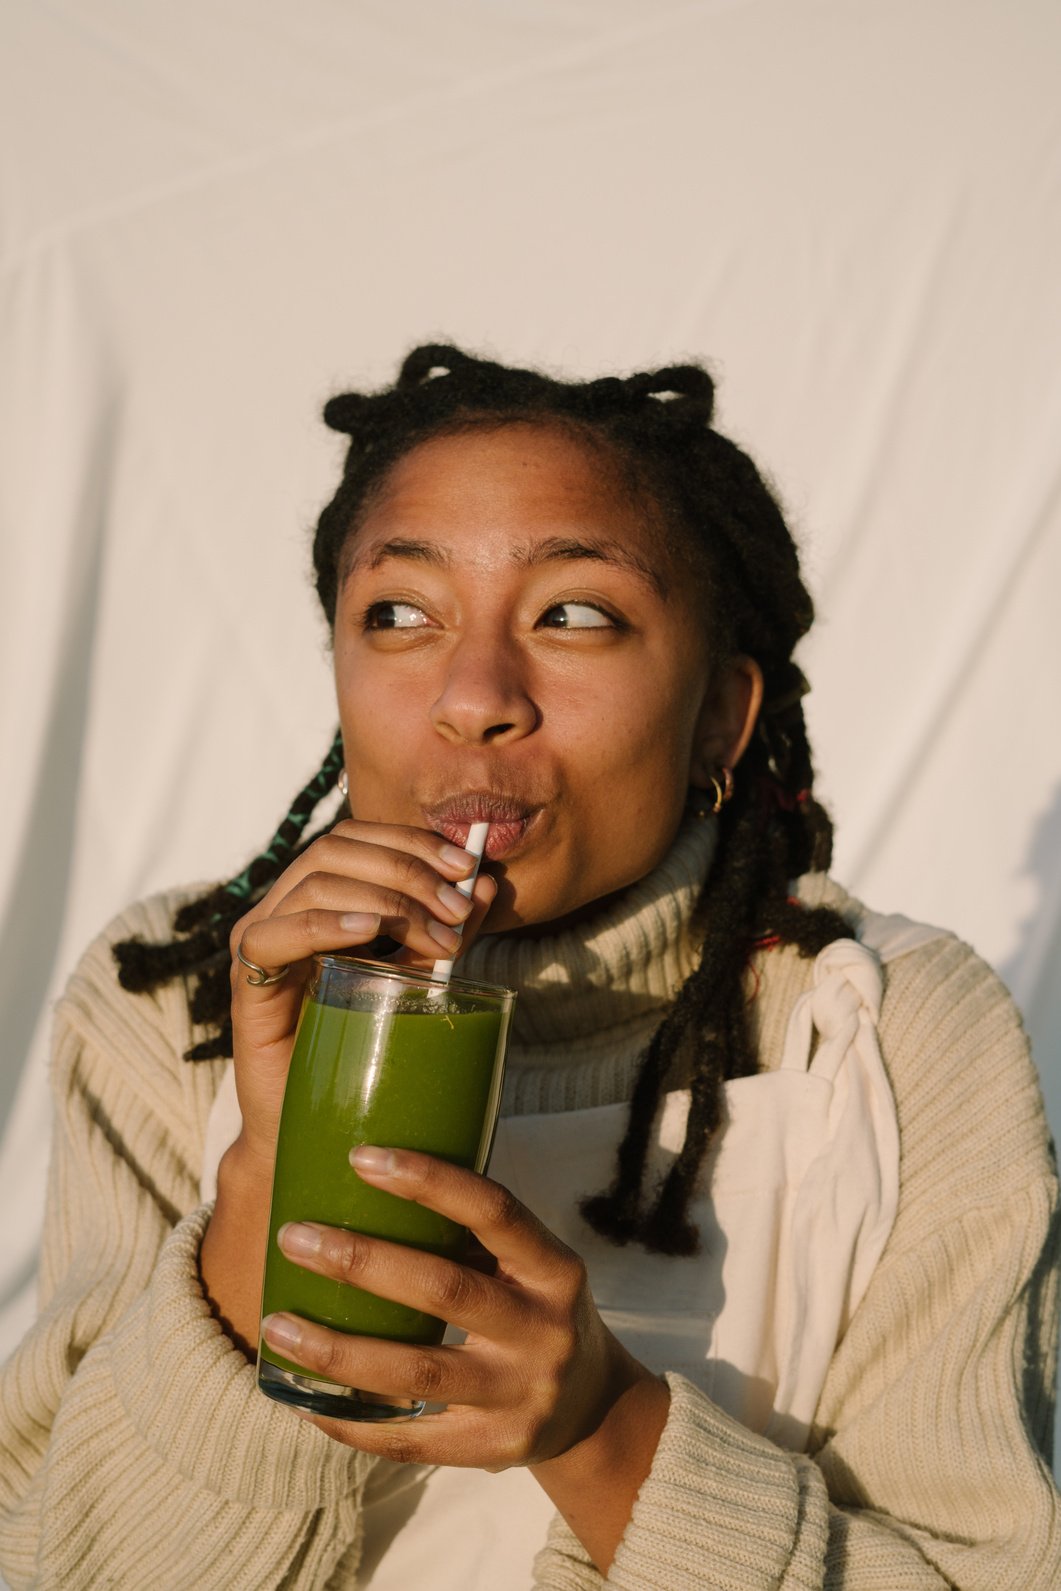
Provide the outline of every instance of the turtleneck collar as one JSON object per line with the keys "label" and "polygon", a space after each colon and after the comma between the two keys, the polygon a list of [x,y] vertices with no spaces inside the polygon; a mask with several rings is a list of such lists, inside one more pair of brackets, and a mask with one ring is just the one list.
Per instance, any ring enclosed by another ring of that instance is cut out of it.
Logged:
{"label": "turtleneck collar", "polygon": [[521,1049],[539,1065],[549,1061],[548,1050],[555,1045],[570,1060],[572,1044],[614,1042],[620,1031],[632,1036],[653,1028],[661,1012],[698,963],[699,942],[689,928],[692,913],[713,858],[717,839],[717,823],[709,817],[687,819],[668,854],[652,872],[625,891],[597,916],[542,939],[486,934],[470,948],[459,969],[461,976],[511,986],[518,991],[512,1034],[511,1062],[519,1063]]}

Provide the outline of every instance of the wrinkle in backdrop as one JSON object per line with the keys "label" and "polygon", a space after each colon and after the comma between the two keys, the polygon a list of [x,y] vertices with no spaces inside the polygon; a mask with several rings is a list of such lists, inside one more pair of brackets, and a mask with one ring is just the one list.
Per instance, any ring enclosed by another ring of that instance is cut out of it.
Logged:
{"label": "wrinkle in backdrop", "polygon": [[341,451],[317,417],[331,391],[389,380],[404,349],[435,336],[579,375],[705,357],[720,381],[719,421],[767,467],[797,527],[822,619],[803,656],[821,787],[838,820],[837,875],[871,904],[953,926],[1007,974],[1033,1029],[1054,1125],[1061,1123],[1057,965],[1061,896],[1058,592],[1061,588],[1057,439],[1061,432],[1061,14],[1044,0],[749,0],[726,3],[335,4],[237,0],[162,9],[120,0],[58,0],[0,15],[0,493],[4,819],[0,832],[0,965],[7,1044],[0,1073],[0,1200],[19,1215],[0,1236],[1,1350],[26,1323],[47,1153],[47,1011],[83,945],[125,901],[168,884],[229,874],[267,837],[334,729],[327,644],[308,576],[308,528],[331,488]]}

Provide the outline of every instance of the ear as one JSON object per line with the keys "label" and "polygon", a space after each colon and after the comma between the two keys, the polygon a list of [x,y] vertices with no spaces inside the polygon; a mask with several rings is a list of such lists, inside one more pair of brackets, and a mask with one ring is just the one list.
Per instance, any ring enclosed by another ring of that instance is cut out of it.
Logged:
{"label": "ear", "polygon": [[708,689],[698,722],[690,766],[690,784],[706,789],[721,767],[734,768],[744,753],[755,727],[763,697],[763,677],[761,668],[754,659],[740,654],[728,662],[719,672]]}

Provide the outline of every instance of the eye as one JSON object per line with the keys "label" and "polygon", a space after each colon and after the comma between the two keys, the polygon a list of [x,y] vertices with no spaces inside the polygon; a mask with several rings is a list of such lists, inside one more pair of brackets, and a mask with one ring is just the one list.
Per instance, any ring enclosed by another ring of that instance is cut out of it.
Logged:
{"label": "eye", "polygon": [[372,604],[366,611],[363,620],[363,627],[368,630],[407,629],[425,627],[429,622],[421,609],[411,603],[399,601],[385,601]]}
{"label": "eye", "polygon": [[544,627],[574,629],[605,628],[617,628],[617,622],[600,608],[592,604],[572,601],[557,604],[545,611],[538,623]]}

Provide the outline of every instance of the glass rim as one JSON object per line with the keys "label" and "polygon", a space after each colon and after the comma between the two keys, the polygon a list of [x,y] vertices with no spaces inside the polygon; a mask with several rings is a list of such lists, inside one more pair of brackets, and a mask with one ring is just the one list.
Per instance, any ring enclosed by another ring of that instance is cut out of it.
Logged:
{"label": "glass rim", "polygon": [[430,971],[336,952],[320,952],[313,955],[313,962],[322,967],[335,965],[340,971],[364,969],[374,976],[387,976],[401,981],[439,989],[451,988],[455,994],[469,997],[496,998],[500,996],[516,997],[518,991],[506,986],[483,982],[474,982],[458,977],[442,978],[434,977]]}

